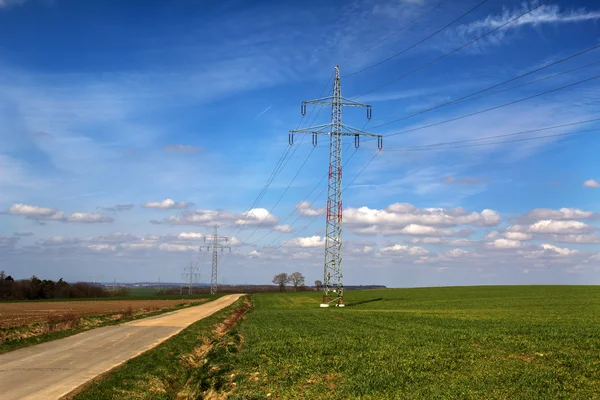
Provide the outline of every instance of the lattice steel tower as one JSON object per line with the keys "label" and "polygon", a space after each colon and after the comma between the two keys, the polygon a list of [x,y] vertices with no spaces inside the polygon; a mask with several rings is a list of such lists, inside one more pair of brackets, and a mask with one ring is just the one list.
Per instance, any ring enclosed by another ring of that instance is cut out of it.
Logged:
{"label": "lattice steel tower", "polygon": [[328,97],[302,102],[301,109],[302,116],[306,115],[306,104],[331,105],[331,123],[297,130],[291,130],[289,136],[289,144],[293,145],[295,133],[312,134],[312,144],[316,147],[318,135],[322,134],[330,136],[330,146],[328,188],[328,196],[326,210],[326,225],[323,302],[320,307],[328,307],[331,302],[337,306],[344,306],[343,291],[342,248],[342,136],[353,136],[355,147],[358,148],[360,143],[360,136],[366,136],[377,137],[379,151],[382,147],[382,136],[370,133],[363,130],[344,125],[342,121],[342,110],[343,106],[356,107],[365,107],[367,111],[367,119],[371,118],[371,106],[353,101],[342,97],[339,69],[336,65],[333,93]]}
{"label": "lattice steel tower", "polygon": [[[212,294],[216,294],[218,286],[218,250],[224,251],[224,249],[229,249],[229,252],[231,252],[231,247],[220,244],[218,240],[223,240],[228,241],[228,237],[218,235],[218,228],[215,224],[214,233],[212,237],[212,243],[208,246],[206,246],[208,251],[212,248],[213,251],[212,260],[211,287],[210,292]],[[206,242],[206,235],[203,240]]]}

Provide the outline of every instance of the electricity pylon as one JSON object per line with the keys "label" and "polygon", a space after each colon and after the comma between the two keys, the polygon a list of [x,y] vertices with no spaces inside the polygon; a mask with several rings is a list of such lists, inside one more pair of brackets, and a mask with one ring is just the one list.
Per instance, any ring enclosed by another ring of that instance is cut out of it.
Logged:
{"label": "electricity pylon", "polygon": [[289,136],[289,144],[293,145],[295,133],[312,134],[312,144],[316,147],[318,135],[330,135],[329,173],[328,178],[328,197],[326,209],[326,226],[323,300],[320,307],[329,307],[330,302],[339,307],[344,307],[343,290],[342,249],[342,136],[353,136],[355,147],[359,147],[361,136],[378,137],[378,149],[382,150],[382,136],[370,133],[363,130],[344,125],[342,121],[342,107],[365,107],[367,111],[367,119],[371,119],[371,106],[353,101],[342,97],[340,79],[339,66],[335,66],[335,78],[332,96],[302,102],[301,109],[302,116],[306,115],[306,104],[331,105],[331,123],[290,131]]}
{"label": "electricity pylon", "polygon": [[[211,285],[210,294],[217,294],[218,280],[218,250],[224,251],[224,249],[229,249],[229,252],[231,252],[231,247],[220,244],[218,240],[225,240],[225,242],[228,242],[228,237],[223,236],[219,236],[217,231],[218,227],[215,225],[214,229],[214,233],[212,237],[212,243],[208,246],[206,246],[209,251],[212,247],[213,253],[212,262]],[[203,240],[206,242],[206,235]]]}
{"label": "electricity pylon", "polygon": [[192,293],[192,288],[194,283],[198,281],[200,275],[198,271],[198,267],[194,267],[192,263],[190,263],[190,266],[184,268],[184,273],[182,274],[188,281],[188,294],[191,295]]}

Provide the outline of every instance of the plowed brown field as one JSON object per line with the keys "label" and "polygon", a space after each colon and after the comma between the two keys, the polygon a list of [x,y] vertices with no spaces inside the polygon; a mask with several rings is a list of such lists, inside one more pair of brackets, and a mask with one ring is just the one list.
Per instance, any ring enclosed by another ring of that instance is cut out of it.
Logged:
{"label": "plowed brown field", "polygon": [[45,322],[49,315],[58,316],[74,314],[80,317],[96,316],[123,312],[127,312],[130,308],[135,313],[142,310],[149,311],[170,308],[183,304],[204,302],[208,299],[191,299],[187,300],[110,300],[88,301],[44,302],[32,302],[0,303],[0,328],[6,328]]}

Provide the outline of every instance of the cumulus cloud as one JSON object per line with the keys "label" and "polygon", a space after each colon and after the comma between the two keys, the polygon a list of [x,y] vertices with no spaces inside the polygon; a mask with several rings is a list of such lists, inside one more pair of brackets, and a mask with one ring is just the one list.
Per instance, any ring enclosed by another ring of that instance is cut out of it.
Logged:
{"label": "cumulus cloud", "polygon": [[397,244],[388,247],[384,247],[380,249],[380,253],[385,254],[409,255],[413,256],[422,255],[428,254],[430,252],[422,247],[418,246],[409,247],[404,245]]}
{"label": "cumulus cloud", "polygon": [[234,221],[234,224],[245,226],[260,225],[268,227],[277,225],[278,221],[278,218],[269,213],[269,211],[263,208],[256,208],[248,211],[240,215],[239,218]]}
{"label": "cumulus cloud", "polygon": [[72,245],[80,243],[80,240],[76,238],[70,238],[62,236],[55,236],[48,239],[37,241],[36,244],[40,246],[46,247],[53,246],[57,246]]}
{"label": "cumulus cloud", "polygon": [[172,198],[168,198],[164,200],[159,202],[147,202],[142,204],[143,209],[144,208],[169,209],[185,209],[190,207],[194,205],[194,203],[188,202],[175,202]]}
{"label": "cumulus cloud", "polygon": [[514,225],[509,227],[507,231],[511,232],[534,233],[555,234],[573,234],[588,233],[594,230],[591,226],[579,221],[569,220],[541,220],[529,225]]}
{"label": "cumulus cloud", "polygon": [[451,227],[461,225],[484,226],[494,226],[500,223],[501,217],[497,211],[486,209],[480,213],[472,212],[459,208],[446,210],[442,208],[429,208],[419,209],[410,204],[404,203],[397,203],[389,206],[385,209],[371,209],[367,207],[349,208],[344,211],[344,221],[354,233],[362,234],[373,234],[377,233],[388,234],[405,234],[410,235],[417,234],[433,236],[447,236],[456,235],[456,232],[427,229],[422,227],[434,228]]}
{"label": "cumulus cloud", "polygon": [[169,252],[197,252],[198,248],[194,246],[176,244],[164,243],[159,246],[158,247],[159,250]]}
{"label": "cumulus cloud", "polygon": [[89,223],[98,223],[113,222],[114,220],[112,217],[101,214],[95,213],[74,213],[65,219],[64,218],[64,222]]}
{"label": "cumulus cloud", "polygon": [[492,239],[499,238],[497,237],[501,234],[497,231],[493,231],[489,233],[484,237],[487,239]]}
{"label": "cumulus cloud", "polygon": [[116,232],[108,235],[92,237],[85,238],[83,241],[97,243],[120,243],[131,242],[139,239],[138,237],[133,235],[121,232]]}
{"label": "cumulus cloud", "polygon": [[177,225],[197,225],[212,226],[216,224],[218,225],[222,223],[230,221],[237,217],[227,211],[204,210],[197,210],[193,211],[184,211],[181,216],[173,216],[159,221],[155,220],[149,221],[154,224]]}
{"label": "cumulus cloud", "polygon": [[288,247],[301,247],[305,248],[318,247],[323,247],[325,244],[325,239],[319,236],[311,236],[313,237],[294,238],[283,242],[281,246]]}
{"label": "cumulus cloud", "polygon": [[158,244],[154,243],[125,243],[120,245],[121,249],[133,251],[138,251],[149,250],[154,249],[158,247]]}
{"label": "cumulus cloud", "polygon": [[555,257],[567,257],[579,254],[579,251],[566,248],[561,248],[554,245],[548,244],[542,244],[540,247],[541,250],[534,251],[526,253],[521,253],[527,258],[532,258]]}
{"label": "cumulus cloud", "polygon": [[202,148],[190,145],[187,145],[175,144],[173,145],[169,145],[165,146],[165,151],[169,152],[186,153],[202,152],[204,151]]}
{"label": "cumulus cloud", "polygon": [[458,248],[451,250],[444,253],[445,256],[447,257],[456,258],[465,256],[469,254],[469,252],[465,250]]}
{"label": "cumulus cloud", "polygon": [[311,206],[311,205],[312,204],[307,201],[302,201],[295,206],[298,211],[302,213],[303,216],[316,216],[320,215],[325,212],[325,209],[323,208],[318,209]]}
{"label": "cumulus cloud", "polygon": [[6,212],[7,214],[24,216],[29,219],[38,220],[51,220],[71,223],[69,222],[82,223],[93,223],[114,222],[113,218],[102,214],[92,213],[74,213],[68,217],[64,215],[64,212],[49,208],[33,206],[20,203],[10,206]]}
{"label": "cumulus cloud", "polygon": [[534,209],[518,219],[520,222],[531,222],[541,220],[554,220],[558,221],[586,219],[595,219],[599,217],[599,214],[591,211],[585,211],[574,208],[562,208],[558,210],[543,208]]}
{"label": "cumulus cloud", "polygon": [[530,240],[532,238],[532,234],[519,232],[504,232],[503,235],[506,239],[522,241]]}
{"label": "cumulus cloud", "polygon": [[275,231],[289,233],[289,232],[293,232],[293,227],[290,225],[279,225],[274,228]]}
{"label": "cumulus cloud", "polygon": [[63,218],[63,213],[57,210],[50,208],[40,207],[19,203],[13,205],[9,207],[6,213],[14,215],[18,215],[25,216],[32,219],[52,219],[59,220]]}
{"label": "cumulus cloud", "polygon": [[521,246],[521,242],[517,240],[505,239],[500,238],[502,239],[497,239],[490,243],[488,243],[488,245],[494,248],[501,249],[511,249],[520,248]]}
{"label": "cumulus cloud", "polygon": [[105,244],[98,244],[94,245],[88,245],[87,248],[93,251],[98,252],[113,252],[117,250],[117,246],[113,245]]}
{"label": "cumulus cloud", "polygon": [[593,188],[600,188],[600,183],[593,179],[592,179],[585,181],[583,185],[584,187]]}
{"label": "cumulus cloud", "polygon": [[600,244],[600,237],[593,235],[575,235],[571,234],[565,235],[560,235],[554,234],[549,236],[556,242],[561,243],[584,244]]}
{"label": "cumulus cloud", "polygon": [[204,238],[204,237],[205,236],[200,233],[192,232],[183,232],[179,234],[178,233],[177,238],[180,240],[200,240]]}
{"label": "cumulus cloud", "polygon": [[256,250],[254,250],[248,253],[248,258],[253,259],[260,258],[262,254],[258,251]]}

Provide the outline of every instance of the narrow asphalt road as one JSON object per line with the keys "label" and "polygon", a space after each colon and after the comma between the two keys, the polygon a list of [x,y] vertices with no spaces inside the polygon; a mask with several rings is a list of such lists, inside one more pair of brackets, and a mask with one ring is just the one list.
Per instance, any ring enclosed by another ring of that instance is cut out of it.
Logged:
{"label": "narrow asphalt road", "polygon": [[59,399],[99,375],[156,346],[193,323],[210,315],[232,304],[243,295],[236,294],[225,296],[211,302],[193,307],[118,325],[98,328],[69,337],[33,346],[0,355],[0,400],[16,399],[22,400],[31,399]]}

